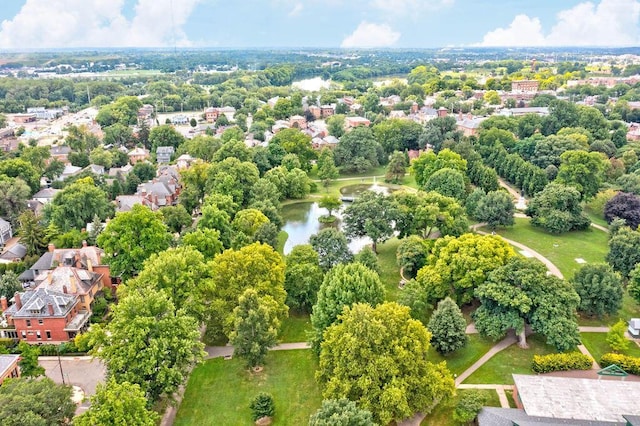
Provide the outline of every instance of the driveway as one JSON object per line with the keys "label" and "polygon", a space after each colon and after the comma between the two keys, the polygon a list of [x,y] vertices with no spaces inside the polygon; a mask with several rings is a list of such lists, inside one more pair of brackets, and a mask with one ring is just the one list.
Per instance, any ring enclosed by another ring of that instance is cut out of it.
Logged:
{"label": "driveway", "polygon": [[[106,371],[102,363],[97,359],[93,359],[90,357],[60,357],[60,362],[65,383],[80,387],[88,397],[94,394],[98,383],[105,381]],[[57,357],[39,357],[39,364],[46,369],[45,375],[57,383],[62,383],[62,378],[60,368]]]}

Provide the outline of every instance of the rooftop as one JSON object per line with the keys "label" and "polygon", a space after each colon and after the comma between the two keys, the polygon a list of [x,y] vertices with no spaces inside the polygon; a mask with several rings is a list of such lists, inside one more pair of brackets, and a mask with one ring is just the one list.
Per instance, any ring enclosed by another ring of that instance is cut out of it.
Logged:
{"label": "rooftop", "polygon": [[11,369],[15,363],[19,360],[20,356],[18,355],[10,355],[6,354],[8,355],[0,355],[0,377],[1,377],[7,373],[7,371]]}
{"label": "rooftop", "polygon": [[570,419],[590,421],[619,422],[625,422],[623,415],[640,415],[640,405],[637,400],[640,393],[640,382],[585,379],[543,376],[521,375],[512,375],[524,408],[528,416],[551,417],[557,419]]}
{"label": "rooftop", "polygon": [[[16,302],[5,311],[5,315],[10,315],[15,318],[26,318],[65,317],[73,308],[77,302],[76,296],[46,289],[38,288],[34,290],[19,293],[22,306],[19,310]],[[54,314],[52,316],[49,312],[47,305],[52,305]]]}

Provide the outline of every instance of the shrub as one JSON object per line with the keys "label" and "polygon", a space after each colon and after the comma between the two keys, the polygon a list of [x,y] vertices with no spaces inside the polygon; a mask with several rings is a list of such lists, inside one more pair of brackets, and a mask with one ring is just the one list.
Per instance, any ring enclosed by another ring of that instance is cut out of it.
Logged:
{"label": "shrub", "polygon": [[485,396],[476,390],[471,390],[462,394],[456,406],[453,416],[454,421],[458,423],[468,423],[474,420],[486,402]]}
{"label": "shrub", "polygon": [[628,356],[620,354],[612,353],[607,353],[602,356],[600,363],[601,367],[604,368],[614,364],[618,366],[623,369],[627,373],[636,375],[640,375],[640,357],[636,357]]}
{"label": "shrub", "polygon": [[593,359],[592,358],[579,352],[571,352],[569,353],[563,353],[544,355],[534,355],[532,365],[532,370],[537,373],[545,373],[557,371],[580,370],[588,370],[592,368]]}
{"label": "shrub", "polygon": [[250,407],[252,411],[253,419],[255,421],[263,417],[273,417],[275,411],[275,407],[274,403],[273,398],[270,394],[264,392],[260,392],[252,401]]}

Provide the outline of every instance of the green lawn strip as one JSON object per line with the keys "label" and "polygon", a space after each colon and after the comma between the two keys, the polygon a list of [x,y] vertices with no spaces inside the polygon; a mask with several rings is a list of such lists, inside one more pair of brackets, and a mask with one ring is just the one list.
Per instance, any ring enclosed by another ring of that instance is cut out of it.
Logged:
{"label": "green lawn strip", "polygon": [[554,348],[546,344],[544,336],[538,335],[532,335],[527,338],[529,349],[522,349],[515,343],[497,354],[477,370],[468,378],[463,382],[466,384],[514,384],[512,374],[532,374],[531,367],[533,356],[537,354],[542,355],[556,352]]}
{"label": "green lawn strip", "polygon": [[302,425],[308,423],[309,416],[320,407],[322,398],[314,377],[317,365],[311,350],[292,350],[290,351],[273,351],[268,354],[264,369],[261,373],[254,374],[245,369],[244,362],[237,358],[225,361],[221,358],[211,359],[194,369],[187,386],[185,394],[174,424],[178,426],[205,425],[253,425],[249,404],[256,394],[263,391],[273,395],[276,412],[273,425]]}
{"label": "green lawn strip", "polygon": [[574,231],[561,234],[551,234],[541,229],[530,225],[528,218],[516,218],[514,226],[510,228],[498,229],[497,233],[502,236],[525,245],[536,251],[556,265],[567,279],[571,278],[581,266],[575,259],[582,258],[588,263],[604,262],[608,249],[608,237],[607,233],[592,228],[582,231]]}
{"label": "green lawn strip", "polygon": [[446,361],[449,369],[453,374],[458,375],[463,372],[487,352],[496,343],[486,338],[482,337],[478,334],[468,335],[469,340],[465,346],[457,351],[446,356],[441,356],[432,346],[429,350],[429,361],[436,362]]}
{"label": "green lawn strip", "polygon": [[306,342],[308,338],[306,333],[312,330],[310,319],[308,314],[297,313],[289,311],[289,317],[285,319],[282,323],[279,339],[280,343],[302,342]]}
{"label": "green lawn strip", "polygon": [[509,390],[505,390],[505,393],[509,403],[510,408],[517,408],[513,395],[513,391]]}
{"label": "green lawn strip", "polygon": [[[581,339],[583,344],[598,363],[605,353],[613,352],[606,340],[607,333],[581,333]],[[629,348],[619,353],[630,356],[640,357],[640,347],[634,342],[630,342]]]}
{"label": "green lawn strip", "polygon": [[285,231],[281,230],[278,234],[277,239],[277,249],[276,247],[277,252],[281,254],[282,255],[284,251],[284,247],[286,242],[288,238],[288,233]]}
{"label": "green lawn strip", "polygon": [[401,241],[396,238],[392,238],[384,243],[377,246],[378,256],[378,261],[380,269],[380,277],[382,282],[385,286],[386,292],[386,300],[391,301],[397,301],[401,291],[398,287],[401,278],[398,265],[397,267],[396,254],[397,248]]}
{"label": "green lawn strip", "polygon": [[477,391],[485,396],[486,400],[485,406],[496,407],[500,407],[499,399],[496,391],[491,389],[480,389],[476,390],[466,389],[459,389],[456,391],[456,395],[451,402],[439,404],[421,423],[421,425],[427,426],[452,426],[457,424],[453,419],[453,414],[455,410],[455,407],[461,395],[471,391]]}
{"label": "green lawn strip", "polygon": [[608,228],[609,225],[603,216],[594,212],[588,208],[584,208],[584,211],[592,222],[598,225],[600,225]]}
{"label": "green lawn strip", "polygon": [[637,304],[634,299],[625,292],[621,309],[615,315],[605,316],[601,318],[584,316],[580,315],[578,321],[579,325],[584,326],[609,326],[614,324],[620,319],[627,321],[631,318],[637,317],[640,313],[640,305]]}

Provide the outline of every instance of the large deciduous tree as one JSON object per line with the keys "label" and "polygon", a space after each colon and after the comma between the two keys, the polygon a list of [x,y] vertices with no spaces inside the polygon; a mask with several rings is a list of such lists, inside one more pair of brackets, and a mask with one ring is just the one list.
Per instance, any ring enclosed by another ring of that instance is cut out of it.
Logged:
{"label": "large deciduous tree", "polygon": [[615,218],[623,219],[627,225],[633,229],[637,229],[640,224],[640,197],[634,194],[622,192],[620,192],[607,201],[604,207],[604,216],[608,223],[611,223]]}
{"label": "large deciduous tree", "polygon": [[0,217],[1,217],[11,222],[14,227],[18,224],[18,218],[21,213],[27,209],[27,199],[30,197],[31,191],[28,185],[21,178],[0,178]]}
{"label": "large deciduous tree", "polygon": [[384,301],[384,287],[377,273],[358,263],[344,265],[338,265],[326,274],[318,292],[317,301],[313,308],[313,312],[311,316],[311,322],[314,328],[314,334],[312,338],[312,345],[315,350],[319,351],[325,329],[335,322],[345,306],[349,306],[355,303],[367,303],[374,306]]}
{"label": "large deciduous tree", "polygon": [[317,299],[317,294],[323,279],[324,275],[319,262],[319,256],[313,249],[311,245],[299,245],[294,247],[290,253],[286,256],[285,281],[284,286],[287,293],[286,303],[291,308],[309,312]]}
{"label": "large deciduous tree", "polygon": [[259,297],[257,292],[253,288],[248,288],[238,297],[238,306],[234,307],[232,318],[232,327],[229,337],[229,341],[234,347],[234,354],[246,361],[247,367],[254,367],[262,364],[269,348],[276,346],[280,323],[277,302],[270,296]]}
{"label": "large deciduous tree", "polygon": [[155,152],[158,147],[163,146],[170,146],[176,149],[179,148],[180,144],[184,142],[185,138],[171,125],[161,125],[151,129],[149,136],[149,142],[151,145],[152,152]]}
{"label": "large deciduous tree", "polygon": [[89,426],[102,425],[125,426],[131,425],[146,426],[155,426],[159,420],[159,415],[154,411],[147,408],[147,401],[144,394],[139,385],[126,382],[120,383],[110,379],[106,384],[99,383],[95,394],[91,398],[91,404],[88,410],[73,420],[74,426]]}
{"label": "large deciduous tree", "polygon": [[388,155],[394,151],[418,150],[419,146],[419,140],[422,130],[422,126],[414,121],[401,119],[390,119],[381,122],[372,127],[373,132],[377,140],[383,148]]}
{"label": "large deciduous tree", "polygon": [[102,221],[114,214],[114,206],[109,201],[107,194],[102,190],[96,186],[92,178],[88,177],[79,180],[64,188],[61,192],[57,193],[51,203],[50,208],[45,210],[45,214],[51,223],[63,231],[69,231],[73,229],[82,229],[86,227],[87,223],[91,222],[95,216],[99,217]]}
{"label": "large deciduous tree", "polygon": [[613,315],[618,312],[622,305],[623,290],[621,277],[618,273],[613,271],[610,265],[603,264],[588,264],[583,266],[575,275],[572,280],[573,285],[580,297],[580,302],[578,310],[588,315],[601,317],[604,315]]}
{"label": "large deciduous tree", "polygon": [[640,247],[640,231],[634,230],[628,227],[623,227],[611,235],[609,241],[609,251],[606,260],[611,266],[625,278],[628,278],[630,273],[640,262],[640,250],[637,249]]}
{"label": "large deciduous tree", "polygon": [[531,217],[531,224],[542,228],[552,233],[560,233],[575,230],[579,230],[588,228],[590,224],[589,218],[584,214],[582,210],[580,193],[575,188],[555,183],[552,183],[548,185],[529,202],[526,212],[527,215]]}
{"label": "large deciduous tree", "polygon": [[467,170],[467,161],[462,158],[459,154],[448,149],[444,149],[436,155],[433,151],[428,151],[422,154],[416,159],[411,162],[411,171],[415,178],[417,183],[420,187],[424,187],[431,176],[437,171],[445,168],[457,170],[464,175]]}
{"label": "large deciduous tree", "polygon": [[425,193],[421,191],[414,193],[404,191],[393,194],[398,206],[398,214],[395,227],[401,237],[412,235],[418,235],[429,239],[436,228],[442,236],[459,236],[468,231],[468,224],[465,211],[455,199],[444,196],[436,192]]}
{"label": "large deciduous tree", "polygon": [[107,262],[110,266],[112,276],[121,276],[124,280],[133,276],[142,268],[143,262],[153,254],[168,249],[171,237],[166,226],[162,221],[162,214],[158,212],[152,212],[148,207],[140,205],[134,205],[131,211],[116,214],[115,218],[108,223],[104,230],[97,238],[98,244],[105,252]]}
{"label": "large deciduous tree", "polygon": [[334,152],[335,160],[336,165],[346,172],[364,172],[379,165],[379,153],[382,149],[376,140],[371,129],[367,127],[360,126],[354,129],[342,136]]}
{"label": "large deciduous tree", "polygon": [[493,191],[488,193],[485,197],[481,198],[476,207],[474,212],[476,219],[482,222],[486,222],[489,228],[494,230],[498,227],[510,226],[514,224],[514,214],[515,208],[512,197],[506,192],[502,191]]}
{"label": "large deciduous tree", "polygon": [[331,181],[338,178],[339,174],[338,169],[335,164],[333,151],[329,147],[324,147],[321,152],[317,162],[317,173],[318,177],[322,182],[325,187],[327,187]]}
{"label": "large deciduous tree", "polygon": [[0,417],[4,426],[44,425],[48,426],[61,425],[67,425],[74,414],[76,406],[71,399],[73,389],[69,386],[55,384],[51,379],[45,378],[36,379],[28,378],[18,378],[4,381],[0,389]]}
{"label": "large deciduous tree", "polygon": [[319,369],[316,375],[322,384],[324,398],[348,398],[357,402],[360,408],[372,411],[375,420],[383,424],[408,418],[417,412],[428,412],[437,404],[450,398],[454,392],[454,381],[444,362],[435,364],[428,361],[429,342],[431,335],[419,321],[411,319],[408,308],[392,303],[385,303],[375,308],[360,303],[344,310],[339,321],[327,329],[320,355]]}
{"label": "large deciduous tree", "polygon": [[427,180],[425,183],[424,188],[426,192],[434,191],[444,196],[456,199],[458,202],[463,203],[466,196],[465,176],[460,171],[449,168],[442,168],[433,173]]}
{"label": "large deciduous tree", "polygon": [[510,329],[514,329],[519,336],[520,347],[527,347],[525,327],[528,323],[533,331],[546,335],[547,343],[562,351],[568,351],[580,343],[580,337],[575,312],[581,300],[571,284],[554,276],[547,275],[544,265],[534,260],[517,257],[512,257],[507,264],[493,271],[485,282],[476,289],[475,294],[482,304],[473,315],[476,327],[481,334],[496,339],[500,338]]}
{"label": "large deciduous tree", "polygon": [[92,349],[92,354],[102,359],[107,369],[109,376],[119,383],[126,382],[140,385],[151,405],[164,396],[171,398],[180,385],[183,384],[191,368],[203,359],[204,353],[197,321],[176,307],[164,291],[146,288],[131,291],[113,307],[112,321],[105,327],[92,329],[95,344]]}
{"label": "large deciduous tree", "polygon": [[311,160],[315,159],[316,155],[311,143],[311,137],[300,131],[299,129],[292,128],[290,129],[285,129],[280,131],[271,139],[270,144],[278,145],[282,147],[285,152],[297,155],[302,166],[303,170],[307,171],[311,170]]}
{"label": "large deciduous tree", "polygon": [[574,151],[567,151],[560,156],[561,160],[561,164],[558,170],[557,181],[562,184],[575,187],[580,192],[582,199],[588,199],[594,196],[598,192],[603,179],[603,175],[605,168],[605,162],[602,154],[595,152],[589,152],[580,150]]}
{"label": "large deciduous tree", "polygon": [[432,334],[431,344],[440,354],[447,354],[455,351],[461,348],[466,344],[468,339],[466,335],[466,321],[460,309],[452,299],[448,297],[438,303],[437,308],[433,313],[428,323],[427,328]]}
{"label": "large deciduous tree", "polygon": [[407,158],[404,153],[399,151],[394,151],[389,158],[389,162],[385,176],[385,182],[391,182],[397,184],[403,179],[406,173],[407,167]]}
{"label": "large deciduous tree", "polygon": [[310,243],[313,248],[319,255],[319,262],[322,269],[326,271],[339,264],[351,262],[353,256],[349,249],[347,240],[344,234],[333,227],[322,229],[322,230],[310,237]]}
{"label": "large deciduous tree", "polygon": [[18,275],[13,271],[5,271],[0,277],[0,297],[4,296],[8,299],[12,298],[15,293],[19,291],[23,291],[22,285],[18,278]]}
{"label": "large deciduous tree", "polygon": [[351,238],[356,237],[369,237],[372,241],[372,249],[376,252],[377,243],[386,241],[393,236],[394,228],[394,223],[397,217],[397,206],[393,198],[389,196],[371,191],[365,191],[356,198],[354,202],[345,209],[343,216],[343,220],[345,224],[346,235]]}

